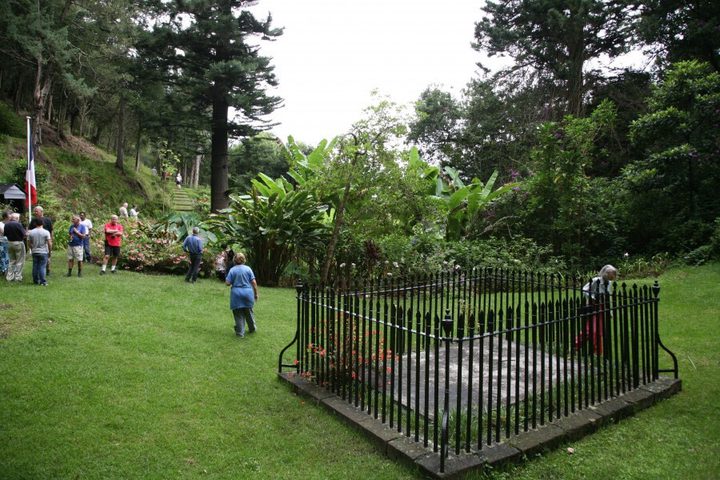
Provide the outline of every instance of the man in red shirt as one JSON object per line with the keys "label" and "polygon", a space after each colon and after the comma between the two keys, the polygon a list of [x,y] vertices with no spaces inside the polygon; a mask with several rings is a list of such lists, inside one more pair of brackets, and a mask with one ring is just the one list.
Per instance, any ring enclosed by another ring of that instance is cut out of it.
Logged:
{"label": "man in red shirt", "polygon": [[105,238],[105,254],[100,272],[101,276],[105,274],[108,261],[109,258],[112,257],[111,273],[116,273],[116,267],[118,258],[120,254],[120,247],[122,242],[123,232],[123,226],[118,221],[118,215],[111,215],[111,221],[104,226]]}

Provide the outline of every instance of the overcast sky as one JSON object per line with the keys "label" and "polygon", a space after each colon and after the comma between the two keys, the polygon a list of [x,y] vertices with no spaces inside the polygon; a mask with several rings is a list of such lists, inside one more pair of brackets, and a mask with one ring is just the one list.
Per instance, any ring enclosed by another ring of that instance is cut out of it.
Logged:
{"label": "overcast sky", "polygon": [[422,0],[261,0],[252,10],[259,19],[271,12],[274,27],[284,27],[284,34],[273,42],[262,42],[261,53],[272,58],[279,84],[276,94],[284,99],[284,107],[275,111],[270,118],[282,124],[271,130],[285,142],[289,134],[308,144],[346,132],[353,122],[361,118],[363,108],[371,104],[371,91],[375,89],[399,103],[412,103],[428,85],[434,84],[458,93],[475,74],[480,55],[472,49],[474,23],[480,19],[482,1],[452,0],[445,2]]}

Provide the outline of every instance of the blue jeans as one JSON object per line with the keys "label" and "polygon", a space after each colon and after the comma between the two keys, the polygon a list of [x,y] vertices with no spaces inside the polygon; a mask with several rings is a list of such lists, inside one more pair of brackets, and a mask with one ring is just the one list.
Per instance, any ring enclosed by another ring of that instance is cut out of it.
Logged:
{"label": "blue jeans", "polygon": [[239,308],[232,310],[235,321],[235,331],[236,335],[240,336],[244,336],[245,332],[246,321],[250,333],[255,332],[256,328],[253,312],[253,308]]}
{"label": "blue jeans", "polygon": [[199,271],[202,258],[202,253],[195,254],[191,253],[189,255],[190,263],[189,268],[187,272],[185,277],[186,281],[190,281],[195,282],[197,279]]}
{"label": "blue jeans", "polygon": [[83,240],[84,260],[84,262],[88,263],[92,262],[92,260],[90,248],[90,241],[89,237],[85,237]]}
{"label": "blue jeans", "polygon": [[33,260],[33,266],[32,271],[33,283],[42,285],[46,283],[46,270],[48,258],[48,254],[32,254]]}

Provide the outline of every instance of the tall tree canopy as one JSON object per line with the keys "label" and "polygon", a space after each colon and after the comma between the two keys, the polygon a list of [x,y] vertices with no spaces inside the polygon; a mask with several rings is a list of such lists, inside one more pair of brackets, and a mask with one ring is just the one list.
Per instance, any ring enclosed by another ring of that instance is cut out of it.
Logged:
{"label": "tall tree canopy", "polygon": [[[166,73],[169,82],[186,91],[198,112],[208,112],[207,127],[211,134],[211,209],[215,211],[228,206],[228,138],[250,136],[269,126],[263,117],[273,111],[280,103],[280,99],[266,93],[269,87],[277,84],[269,58],[260,55],[257,39],[269,40],[282,34],[282,30],[271,28],[271,16],[260,22],[245,8],[257,2],[246,0],[177,0],[172,2],[150,1],[159,21],[153,25],[144,52],[153,56]],[[234,117],[228,119],[232,108]]]}
{"label": "tall tree canopy", "polygon": [[639,27],[640,36],[646,43],[651,44],[659,55],[659,60],[663,63],[670,63],[683,60],[696,59],[709,63],[716,71],[720,71],[720,2],[713,0],[645,0],[634,2],[641,12],[641,21]]}
{"label": "tall tree canopy", "polygon": [[625,174],[631,193],[631,207],[634,214],[631,226],[634,238],[657,249],[689,250],[706,243],[711,233],[713,219],[720,217],[720,198],[717,193],[720,182],[720,115],[720,73],[713,70],[709,64],[691,61],[677,63],[670,69],[662,83],[654,90],[649,103],[650,111],[631,124],[630,136],[636,145],[644,150],[645,156],[627,167]]}
{"label": "tall tree canopy", "polygon": [[509,55],[515,59],[515,68],[531,67],[535,71],[537,79],[556,86],[561,90],[559,112],[577,115],[583,112],[583,98],[587,88],[585,73],[587,62],[602,55],[613,57],[625,52],[632,33],[633,9],[623,1],[609,0],[509,0],[496,2],[489,0],[483,8],[485,15],[475,26],[475,48],[493,55]]}

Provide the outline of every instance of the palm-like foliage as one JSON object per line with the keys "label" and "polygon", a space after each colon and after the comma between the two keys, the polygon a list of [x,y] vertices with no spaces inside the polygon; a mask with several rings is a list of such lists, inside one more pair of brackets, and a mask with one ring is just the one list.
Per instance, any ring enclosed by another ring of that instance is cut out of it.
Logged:
{"label": "palm-like foliage", "polygon": [[217,237],[213,232],[203,228],[198,215],[194,213],[177,212],[168,215],[150,227],[150,231],[154,236],[165,237],[174,237],[177,241],[182,241],[191,234],[192,228],[196,226],[200,227],[200,231],[199,236],[207,243],[217,242]]}
{"label": "palm-like foliage", "polygon": [[294,256],[301,256],[310,263],[322,249],[328,233],[327,225],[323,220],[327,206],[318,204],[311,195],[293,187],[289,182],[281,178],[275,180],[261,173],[252,182],[252,189],[249,195],[231,196],[229,207],[215,215],[206,225],[215,231],[224,243],[241,245],[245,249],[248,260],[254,271],[259,283],[272,286],[277,285],[283,272]]}
{"label": "palm-like foliage", "polygon": [[459,171],[451,167],[446,166],[442,170],[438,167],[429,165],[420,159],[417,149],[410,151],[409,166],[412,170],[417,171],[425,183],[426,194],[435,197],[444,207],[447,213],[446,234],[446,240],[460,240],[467,234],[477,216],[483,211],[488,204],[507,192],[517,184],[514,183],[503,185],[493,190],[498,174],[496,169],[485,184],[477,178],[473,178],[470,183],[465,183],[462,179]]}

